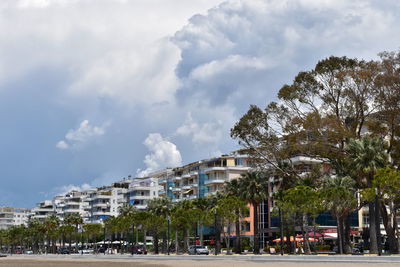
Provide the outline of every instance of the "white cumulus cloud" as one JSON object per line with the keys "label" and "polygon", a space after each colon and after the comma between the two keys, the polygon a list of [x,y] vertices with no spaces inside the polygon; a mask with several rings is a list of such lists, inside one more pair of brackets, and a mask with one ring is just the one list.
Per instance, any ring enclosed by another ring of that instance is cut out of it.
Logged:
{"label": "white cumulus cloud", "polygon": [[144,162],[147,168],[144,170],[138,170],[138,176],[141,177],[145,176],[152,172],[168,167],[176,167],[182,165],[182,159],[180,151],[177,149],[176,145],[172,143],[164,138],[158,133],[152,133],[145,139],[144,144],[151,153],[145,156]]}
{"label": "white cumulus cloud", "polygon": [[57,148],[62,149],[67,149],[71,147],[76,147],[85,143],[95,137],[104,135],[107,124],[101,127],[100,126],[96,126],[90,125],[89,120],[85,120],[83,121],[82,121],[77,129],[70,129],[65,136],[65,140],[63,140],[59,141],[56,145]]}
{"label": "white cumulus cloud", "polygon": [[222,125],[222,121],[200,123],[195,121],[192,117],[191,113],[189,113],[186,120],[183,125],[179,127],[176,131],[177,135],[188,136],[192,137],[192,142],[199,145],[210,144],[217,144],[221,139],[222,135],[222,131],[221,129]]}

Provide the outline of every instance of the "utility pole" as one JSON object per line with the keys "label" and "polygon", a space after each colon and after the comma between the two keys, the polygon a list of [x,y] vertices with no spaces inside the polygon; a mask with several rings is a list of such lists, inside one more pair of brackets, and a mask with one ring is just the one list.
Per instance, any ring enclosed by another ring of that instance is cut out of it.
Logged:
{"label": "utility pole", "polygon": [[168,225],[167,229],[168,227],[167,232],[167,255],[170,255],[170,221],[171,219],[169,215],[167,218],[167,227]]}
{"label": "utility pole", "polygon": [[283,246],[284,239],[283,224],[283,214],[281,209],[279,209],[280,223],[280,249],[282,257],[284,255]]}

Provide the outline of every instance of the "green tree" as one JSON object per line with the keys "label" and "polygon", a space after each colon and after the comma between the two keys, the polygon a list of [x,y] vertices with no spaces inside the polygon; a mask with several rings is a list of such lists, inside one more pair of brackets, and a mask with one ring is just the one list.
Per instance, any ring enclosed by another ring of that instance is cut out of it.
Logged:
{"label": "green tree", "polygon": [[242,200],[250,203],[253,209],[253,214],[254,218],[253,223],[254,234],[253,238],[254,244],[254,254],[260,254],[259,233],[259,207],[260,203],[268,198],[268,178],[265,173],[257,172],[248,173],[242,174],[240,178],[238,178],[238,189],[239,187],[238,197]]}
{"label": "green tree", "polygon": [[64,225],[71,227],[72,227],[73,231],[68,231],[69,235],[69,247],[71,250],[72,240],[72,235],[75,235],[75,240],[76,246],[78,243],[78,231],[79,225],[81,225],[83,224],[83,220],[80,214],[78,213],[69,213],[71,214],[67,214],[64,219]]}
{"label": "green tree", "polygon": [[50,217],[45,218],[44,222],[44,226],[46,230],[46,235],[48,250],[50,245],[50,240],[52,244],[52,252],[53,254],[56,253],[56,240],[58,236],[59,227],[61,223],[59,218],[55,215],[51,215]]}
{"label": "green tree", "polygon": [[156,198],[148,201],[148,211],[152,214],[150,214],[146,224],[153,234],[153,238],[155,254],[159,254],[159,234],[163,232],[164,239],[163,237],[164,243],[164,253],[166,246],[166,227],[167,217],[170,216],[172,205],[171,201],[167,198]]}
{"label": "green tree", "polygon": [[[231,223],[235,223],[239,221],[240,226],[240,220],[245,217],[249,215],[249,209],[246,202],[240,199],[236,196],[227,196],[222,198],[217,201],[217,212],[221,217],[223,221],[226,226],[226,231],[223,232],[227,234],[226,242],[228,255],[230,253],[230,249],[231,227]],[[236,236],[236,240],[240,239],[240,233]],[[235,251],[240,254],[240,246],[238,250]],[[241,242],[236,242],[239,243]]]}
{"label": "green tree", "polygon": [[398,209],[400,206],[400,171],[387,167],[386,168],[378,169],[372,182],[372,187],[362,190],[362,198],[370,202],[374,201],[377,193],[381,202],[380,209],[388,238],[390,253],[399,253],[399,239],[400,235],[397,220]]}
{"label": "green tree", "polygon": [[355,195],[355,181],[351,177],[347,176],[344,177],[340,176],[335,176],[333,177],[327,177],[324,187],[321,193],[325,208],[330,211],[334,218],[336,218],[337,224],[338,242],[339,248],[339,252],[341,255],[344,251],[347,254],[352,253],[349,238],[350,240],[350,231],[345,231],[345,221],[351,212],[357,210],[358,204],[357,199]]}
{"label": "green tree", "polygon": [[[359,189],[372,188],[372,182],[377,169],[384,167],[388,164],[388,155],[386,152],[386,144],[381,138],[366,136],[358,140],[354,139],[350,141],[346,149],[348,156],[351,160],[351,164],[353,168],[353,174],[358,184]],[[368,205],[369,207],[370,252],[373,253],[378,253],[377,227],[378,222],[376,220],[376,210],[378,202],[369,201]]]}

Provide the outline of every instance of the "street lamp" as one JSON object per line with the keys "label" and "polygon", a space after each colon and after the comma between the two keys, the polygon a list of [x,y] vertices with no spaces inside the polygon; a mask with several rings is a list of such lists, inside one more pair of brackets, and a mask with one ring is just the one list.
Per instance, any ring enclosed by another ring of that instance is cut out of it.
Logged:
{"label": "street lamp", "polygon": [[378,252],[378,256],[381,256],[382,250],[381,236],[380,227],[380,211],[378,195],[378,190],[379,189],[375,188],[375,213],[376,219],[375,217],[376,225],[376,232],[377,240]]}
{"label": "street lamp", "polygon": [[[281,255],[283,256],[284,253],[283,248],[284,237],[283,228],[283,214],[281,209],[279,209],[280,223],[280,234],[281,238],[280,243],[280,247]],[[315,234],[314,237],[315,239]]]}
{"label": "street lamp", "polygon": [[217,211],[215,207],[214,212],[214,226],[215,236],[215,240],[214,244],[215,243],[214,247],[215,247],[214,255],[218,255],[217,250],[217,238],[219,238],[217,234],[218,230],[217,232]]}
{"label": "street lamp", "polygon": [[170,242],[170,223],[171,219],[170,216],[167,216],[167,255],[170,255],[170,244],[169,246]]}

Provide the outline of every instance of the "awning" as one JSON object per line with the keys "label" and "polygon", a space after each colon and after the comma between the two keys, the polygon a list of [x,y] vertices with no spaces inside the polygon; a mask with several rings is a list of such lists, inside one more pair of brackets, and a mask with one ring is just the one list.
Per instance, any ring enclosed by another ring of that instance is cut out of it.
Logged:
{"label": "awning", "polygon": [[193,191],[193,189],[189,189],[189,190],[183,192],[183,194],[187,194]]}

